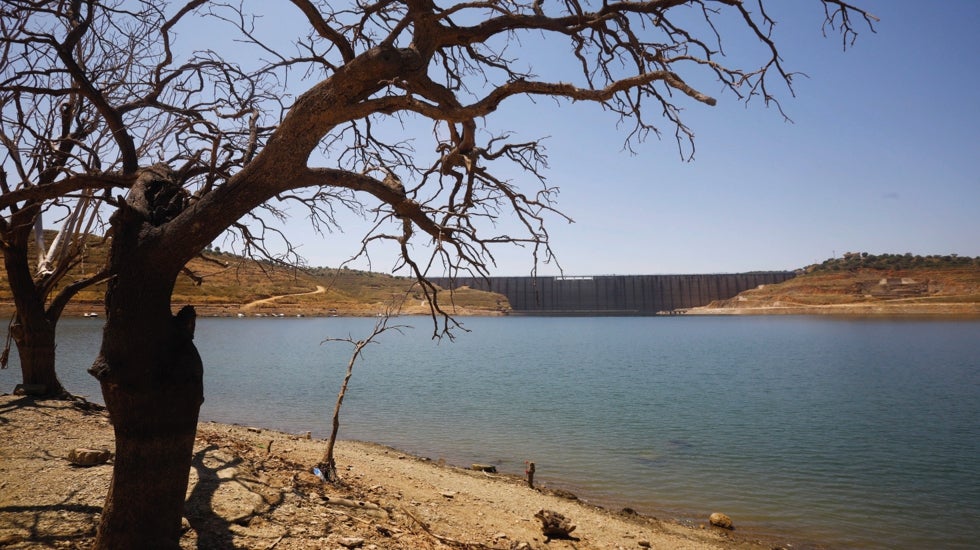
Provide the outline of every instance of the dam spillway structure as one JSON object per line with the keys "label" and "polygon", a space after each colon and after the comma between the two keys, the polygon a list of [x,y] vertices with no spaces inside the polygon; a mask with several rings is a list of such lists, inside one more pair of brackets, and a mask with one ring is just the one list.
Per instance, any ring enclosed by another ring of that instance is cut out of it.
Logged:
{"label": "dam spillway structure", "polygon": [[716,300],[729,299],[744,291],[764,285],[777,284],[794,277],[795,273],[787,271],[731,274],[552,276],[436,278],[430,280],[444,289],[466,287],[502,294],[509,299],[512,315],[594,316],[599,315],[658,315],[669,314],[688,308],[704,306]]}

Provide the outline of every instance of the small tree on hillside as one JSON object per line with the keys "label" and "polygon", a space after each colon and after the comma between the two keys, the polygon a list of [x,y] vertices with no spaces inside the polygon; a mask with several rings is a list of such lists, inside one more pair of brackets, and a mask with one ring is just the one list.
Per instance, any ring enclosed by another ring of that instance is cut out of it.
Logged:
{"label": "small tree on hillside", "polygon": [[[92,161],[60,169],[44,186],[14,181],[0,198],[0,212],[35,200],[45,204],[91,189],[129,188],[125,196],[113,193],[105,326],[100,354],[91,370],[100,382],[116,435],[114,473],[98,530],[96,548],[176,548],[199,407],[203,398],[202,362],[193,343],[196,313],[187,306],[174,315],[170,299],[175,279],[187,261],[230,227],[239,227],[250,242],[259,242],[265,217],[249,217],[278,198],[305,207],[313,220],[330,224],[335,207],[348,206],[373,217],[362,249],[389,242],[400,252],[402,265],[420,279],[439,333],[452,328],[432,285],[424,283],[430,266],[484,276],[493,262],[492,246],[510,242],[528,246],[534,258],[551,258],[545,222],[555,190],[542,183],[543,153],[538,141],[515,141],[505,129],[495,128],[493,114],[519,97],[596,103],[621,120],[630,144],[659,129],[650,118],[663,119],[682,145],[694,137],[681,118],[681,107],[689,102],[713,105],[716,101],[694,83],[711,82],[743,99],[774,100],[773,87],[792,78],[780,59],[765,4],[732,0],[560,1],[521,0],[439,4],[432,0],[392,0],[344,4],[311,0],[234,4],[189,0],[171,6],[146,0],[5,1],[0,50],[9,52],[2,82],[3,109],[52,111],[61,97],[78,97],[92,108],[94,126],[109,140]],[[179,32],[200,16],[238,31],[238,42],[189,52],[173,47]],[[296,11],[301,25],[277,26],[276,41],[263,42],[261,22],[242,11],[245,5]],[[825,8],[826,22],[851,40],[853,17],[871,17],[843,0],[812,0]],[[760,58],[730,60],[722,55],[720,28],[761,43]],[[533,42],[563,58],[543,60],[551,74],[540,78],[531,70],[521,41]],[[403,138],[413,120],[429,123],[417,137],[432,140],[421,154]],[[120,53],[133,70],[120,77],[99,60]],[[512,166],[540,184],[518,186],[503,176]],[[305,78],[301,93],[293,99],[284,86]],[[281,45],[281,32],[298,31],[293,47]],[[496,228],[503,217],[516,221],[517,231]],[[65,78],[56,84],[37,80],[49,74]],[[80,140],[79,151],[89,151],[88,140]]]}

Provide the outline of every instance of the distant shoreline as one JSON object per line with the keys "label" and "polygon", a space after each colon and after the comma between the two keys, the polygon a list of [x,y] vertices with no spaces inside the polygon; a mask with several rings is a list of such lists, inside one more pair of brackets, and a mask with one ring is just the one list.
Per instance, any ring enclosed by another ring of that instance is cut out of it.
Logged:
{"label": "distant shoreline", "polygon": [[967,319],[980,318],[980,303],[914,304],[891,304],[873,303],[871,304],[844,304],[800,306],[796,305],[744,307],[727,307],[707,306],[685,310],[684,315],[750,316],[769,315],[787,315],[888,318],[893,317],[944,318],[963,318]]}
{"label": "distant shoreline", "polygon": [[[968,319],[980,318],[980,303],[894,305],[880,304],[848,304],[809,306],[726,307],[706,306],[675,311],[669,314],[665,312],[656,316],[728,316],[793,315],[839,317],[911,317],[945,319],[963,318]],[[211,305],[195,305],[199,317],[220,318],[237,318],[240,312],[244,318],[291,318],[376,317],[377,313],[339,310],[333,313],[312,310],[281,312],[274,311],[252,312],[244,311],[237,306],[218,307]],[[538,315],[474,309],[460,309],[452,314],[462,317],[471,316],[498,317],[517,317],[618,316],[629,317],[634,315],[597,314],[567,315]],[[63,313],[63,318],[79,318],[91,316],[94,321],[105,317],[103,304],[74,304]],[[0,315],[11,316],[15,310],[13,304],[0,303]],[[429,311],[403,311],[396,315],[429,316]]]}

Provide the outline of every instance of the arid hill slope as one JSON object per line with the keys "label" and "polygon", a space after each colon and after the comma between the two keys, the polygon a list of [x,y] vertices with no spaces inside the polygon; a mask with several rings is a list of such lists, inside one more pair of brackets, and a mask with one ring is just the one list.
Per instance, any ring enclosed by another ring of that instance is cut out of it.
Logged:
{"label": "arid hill slope", "polygon": [[[186,273],[178,278],[172,302],[176,308],[190,303],[196,307],[199,315],[336,315],[375,315],[383,312],[392,304],[402,304],[399,312],[404,314],[429,313],[426,297],[412,279],[356,270],[323,268],[301,269],[246,259],[232,254],[210,251],[188,263]],[[462,315],[470,314],[491,315],[509,311],[509,304],[503,295],[463,288],[439,297],[445,310]],[[92,237],[86,250],[86,258],[63,280],[63,285],[92,274],[104,264],[107,246],[100,238]],[[66,315],[102,314],[105,285],[100,284],[81,291],[66,309]],[[0,314],[8,314],[13,311],[12,295],[4,271],[0,269]]]}
{"label": "arid hill slope", "polygon": [[799,314],[864,315],[953,315],[980,316],[980,259],[932,256],[890,255],[849,254],[842,259],[831,260],[806,268],[798,277],[776,285],[769,285],[744,292],[732,299],[714,302],[704,307],[688,310],[689,314]]}

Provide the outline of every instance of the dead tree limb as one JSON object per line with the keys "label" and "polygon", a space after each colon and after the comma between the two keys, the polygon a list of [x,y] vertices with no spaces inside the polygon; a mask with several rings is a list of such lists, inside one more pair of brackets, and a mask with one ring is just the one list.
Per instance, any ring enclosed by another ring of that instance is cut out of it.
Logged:
{"label": "dead tree limb", "polygon": [[376,338],[388,330],[393,330],[401,332],[405,325],[389,325],[391,310],[389,309],[378,320],[369,336],[363,339],[355,341],[351,336],[344,338],[327,338],[322,342],[339,341],[351,343],[354,348],[348,363],[346,373],[337,397],[332,418],[332,428],[327,447],[322,459],[316,466],[322,472],[327,481],[334,482],[338,480],[334,455],[334,448],[340,425],[339,417],[342,404],[353,372],[353,368],[365,347],[372,343],[376,343]]}

